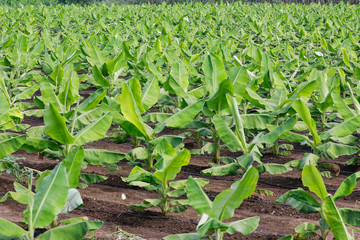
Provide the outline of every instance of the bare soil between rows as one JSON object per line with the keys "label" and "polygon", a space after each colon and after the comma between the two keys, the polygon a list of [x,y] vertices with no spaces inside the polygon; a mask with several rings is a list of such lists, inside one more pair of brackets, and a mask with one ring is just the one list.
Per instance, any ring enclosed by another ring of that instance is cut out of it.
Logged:
{"label": "bare soil between rows", "polygon": [[[159,209],[155,208],[147,210],[136,210],[131,207],[131,203],[141,203],[144,198],[158,198],[157,194],[137,187],[130,186],[122,181],[121,177],[127,177],[132,168],[126,161],[122,161],[117,164],[121,168],[114,172],[109,172],[105,167],[89,165],[84,172],[104,175],[109,178],[104,182],[90,185],[85,189],[80,190],[84,202],[84,206],[60,218],[87,216],[93,220],[100,220],[104,222],[103,228],[96,232],[96,239],[118,239],[112,234],[120,229],[139,236],[145,239],[160,239],[170,234],[194,232],[200,217],[195,210],[191,208],[184,212],[175,214],[172,213],[165,217],[161,215]],[[274,196],[262,196],[258,195],[253,199],[245,200],[241,206],[236,210],[232,221],[254,216],[260,216],[260,224],[257,231],[245,237],[240,234],[226,235],[224,239],[277,239],[286,235],[295,233],[293,229],[300,224],[306,222],[317,223],[320,218],[320,214],[303,214],[288,205],[284,205],[275,203],[276,199],[289,190],[302,187],[301,178],[301,171],[293,171],[280,175],[261,174],[258,184],[257,189],[266,189],[273,192]],[[325,160],[340,165],[341,171],[337,177],[333,172],[331,178],[323,178],[330,193],[334,192],[343,180],[352,173],[360,169],[355,166],[344,166],[345,161],[350,157],[346,157],[335,160]],[[196,155],[191,158],[189,165],[183,168],[177,179],[187,179],[191,174],[195,177],[200,177],[200,171],[209,167],[210,155]],[[13,156],[24,157],[23,165],[42,171],[47,169],[51,169],[59,162],[45,157],[41,160],[37,153],[29,154],[23,151],[18,151]],[[230,186],[239,176],[209,177],[201,176],[209,179],[210,183],[203,188],[211,198]],[[0,217],[16,222],[22,221],[24,206],[12,200],[8,200],[0,205]],[[295,144],[295,149],[291,151],[289,156],[275,156],[267,151],[261,161],[271,163],[285,163],[291,160],[302,158],[305,152],[312,152],[306,147]],[[116,144],[106,139],[84,146],[88,148],[103,149],[126,153],[132,149],[131,144]],[[357,186],[353,194],[345,198],[340,199],[336,204],[340,207],[358,208],[357,200],[360,196],[359,190]],[[0,198],[8,191],[13,191],[13,183],[15,179],[9,174],[3,173],[0,177]],[[24,122],[34,126],[42,124],[42,119],[32,118],[25,118]],[[242,153],[234,153],[224,150],[221,156],[240,156]],[[187,142],[187,147],[197,145]],[[121,199],[122,194],[126,195],[126,200]],[[355,235],[358,240],[360,236]]]}

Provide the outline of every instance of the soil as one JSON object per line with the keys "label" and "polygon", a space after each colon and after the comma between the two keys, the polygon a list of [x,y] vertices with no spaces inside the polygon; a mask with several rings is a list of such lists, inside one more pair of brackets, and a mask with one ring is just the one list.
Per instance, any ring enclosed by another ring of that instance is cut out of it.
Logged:
{"label": "soil", "polygon": [[[119,239],[112,234],[121,229],[146,239],[159,239],[170,234],[194,232],[200,217],[195,210],[191,208],[184,212],[175,214],[171,213],[165,217],[161,215],[158,208],[153,208],[146,210],[136,210],[131,207],[131,203],[141,203],[144,198],[157,198],[157,194],[138,187],[133,187],[122,181],[121,177],[127,177],[132,168],[126,161],[122,161],[117,164],[121,169],[111,173],[104,166],[88,166],[83,172],[104,175],[108,177],[106,181],[90,185],[85,189],[80,190],[84,202],[84,206],[61,218],[86,216],[93,220],[100,220],[104,222],[103,227],[96,232],[96,239]],[[249,217],[260,216],[260,223],[258,229],[247,237],[240,234],[226,235],[224,239],[278,239],[286,235],[295,233],[293,229],[300,224],[306,222],[317,223],[320,218],[320,214],[304,214],[287,205],[275,203],[276,199],[289,190],[302,187],[301,179],[301,172],[296,170],[280,175],[261,174],[258,184],[257,189],[264,189],[272,191],[275,195],[269,196],[257,194],[254,198],[245,200],[241,206],[236,210],[232,220],[238,220]],[[344,157],[334,160],[327,160],[340,166],[341,171],[337,177],[333,172],[331,178],[324,178],[327,187],[332,194],[344,179],[360,169],[355,166],[350,167],[343,165],[350,157]],[[177,180],[186,179],[191,175],[199,177],[202,169],[209,168],[210,155],[198,155],[192,157],[189,165],[183,168],[182,172],[177,176]],[[59,161],[46,158],[40,159],[37,153],[29,154],[21,150],[12,155],[19,157],[24,157],[23,165],[42,171],[48,169],[52,169]],[[210,183],[203,188],[211,198],[215,196],[234,182],[240,176],[209,177],[201,176],[209,179]],[[261,161],[271,163],[285,163],[291,160],[302,158],[305,152],[312,152],[309,148],[295,144],[293,149],[288,156],[276,156],[266,151]],[[22,221],[24,206],[12,200],[8,200],[0,205],[0,216],[14,222]],[[132,149],[132,145],[128,143],[118,144],[112,143],[108,138],[95,143],[87,144],[87,148],[104,149],[126,153]],[[357,200],[360,196],[360,189],[356,187],[352,195],[341,199],[336,203],[338,207],[358,208]],[[8,191],[13,191],[14,177],[4,172],[0,177],[0,198]],[[42,125],[42,119],[31,117],[26,117],[23,122],[35,126]],[[220,156],[240,156],[242,153],[232,153],[224,149]],[[197,147],[195,143],[187,142],[187,146]],[[122,194],[126,195],[126,200],[121,199]],[[360,236],[355,235],[358,240]]]}

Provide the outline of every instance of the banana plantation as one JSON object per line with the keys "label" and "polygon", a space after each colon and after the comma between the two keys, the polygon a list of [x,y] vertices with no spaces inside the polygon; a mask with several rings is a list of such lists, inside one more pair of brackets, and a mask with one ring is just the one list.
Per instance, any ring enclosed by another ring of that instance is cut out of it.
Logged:
{"label": "banana plantation", "polygon": [[337,4],[282,4],[211,3],[190,2],[181,4],[104,5],[0,5],[0,240],[160,239],[168,240],[229,239],[294,239],[345,240],[360,239],[360,189],[357,185],[360,177],[360,6],[342,2]]}

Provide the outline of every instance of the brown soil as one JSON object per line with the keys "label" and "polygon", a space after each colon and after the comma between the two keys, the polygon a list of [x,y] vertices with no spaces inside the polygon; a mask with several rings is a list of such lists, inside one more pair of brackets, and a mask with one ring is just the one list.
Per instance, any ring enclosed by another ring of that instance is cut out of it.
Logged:
{"label": "brown soil", "polygon": [[[122,168],[115,172],[108,172],[106,168],[101,166],[88,166],[84,172],[105,175],[109,178],[101,183],[90,185],[87,189],[80,190],[85,206],[72,212],[67,216],[61,216],[64,218],[84,216],[103,221],[104,225],[96,234],[96,239],[117,239],[110,235],[120,229],[147,239],[159,239],[170,234],[194,232],[199,216],[193,208],[182,213],[170,214],[166,217],[161,215],[159,209],[155,208],[148,210],[135,210],[131,207],[131,203],[141,203],[144,198],[157,198],[157,194],[137,187],[130,186],[122,181],[121,177],[127,177],[132,168],[123,160],[117,164]],[[255,232],[247,236],[243,236],[239,234],[227,235],[224,239],[276,239],[288,234],[294,234],[293,229],[300,224],[306,222],[318,223],[320,214],[303,214],[288,205],[284,205],[275,203],[276,199],[289,190],[301,187],[301,171],[294,171],[281,175],[261,174],[257,188],[271,190],[275,196],[259,196],[254,199],[248,199],[236,210],[232,221],[254,216],[260,216],[260,225]],[[199,177],[201,170],[207,168],[211,157],[206,155],[193,156],[189,165],[183,168],[182,172],[178,174],[177,179],[186,179],[191,175]],[[46,158],[40,159],[37,153],[29,154],[23,151],[18,151],[14,155],[18,157],[25,157],[24,165],[39,170],[52,169],[59,161]],[[23,219],[24,206],[12,200],[8,200],[0,205],[0,216],[14,222],[18,222]],[[224,177],[207,177],[211,182],[203,188],[211,198],[220,192],[231,185],[240,176],[226,176]],[[353,172],[357,171],[358,167],[345,167],[344,162],[349,158],[342,158],[330,161],[340,165],[341,171],[338,177],[333,174],[331,179],[324,179],[331,194],[338,187],[343,180]],[[287,156],[275,156],[270,153],[264,153],[263,161],[271,163],[284,163],[288,161],[301,158],[305,152],[310,152],[310,149],[296,144],[295,149]],[[133,148],[129,143],[119,144],[112,143],[108,140],[103,140],[90,144],[85,147],[104,149],[126,153]],[[357,187],[352,195],[341,199],[336,203],[340,207],[346,207],[357,208],[357,200],[360,196],[359,188]],[[0,197],[8,191],[12,191],[14,179],[11,175],[4,173],[0,176]],[[43,124],[41,119],[27,118],[25,122],[35,126]],[[221,156],[239,156],[241,153],[234,153],[224,150]],[[126,196],[126,200],[120,199],[123,192]],[[187,144],[195,146],[197,144]]]}

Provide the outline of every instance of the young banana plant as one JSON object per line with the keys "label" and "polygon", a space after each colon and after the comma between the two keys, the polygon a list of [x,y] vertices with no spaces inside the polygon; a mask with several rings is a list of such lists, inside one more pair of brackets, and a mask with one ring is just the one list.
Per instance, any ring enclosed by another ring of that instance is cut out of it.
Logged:
{"label": "young banana plant", "polygon": [[[100,107],[87,111],[77,116],[78,109],[86,109],[86,106],[92,105],[87,103],[88,99],[81,103],[73,113],[70,124],[67,124],[68,120],[63,116],[62,116],[54,105],[50,103],[46,104],[44,111],[44,120],[45,126],[35,127],[31,128],[27,133],[28,137],[22,148],[28,152],[38,152],[44,150],[43,154],[47,154],[51,157],[66,159],[71,153],[75,149],[91,142],[97,141],[105,136],[112,123],[112,115],[108,112],[104,112]],[[121,153],[98,149],[84,149],[84,158],[85,162],[94,165],[113,164],[125,158],[125,154]],[[87,183],[94,183],[94,182],[107,179],[101,176],[90,174],[82,174],[81,179]],[[92,96],[97,95],[96,91]]]}
{"label": "young banana plant", "polygon": [[245,199],[252,195],[255,190],[259,176],[258,172],[254,167],[250,166],[241,179],[232,184],[230,188],[223,191],[215,197],[214,201],[211,201],[194,178],[189,177],[186,183],[186,190],[190,205],[202,216],[196,229],[197,233],[178,234],[165,237],[164,240],[170,240],[191,239],[195,240],[200,239],[212,239],[208,234],[214,232],[215,234],[215,240],[223,240],[225,233],[232,234],[239,232],[246,236],[254,231],[255,231],[258,226],[260,219],[258,216],[232,222],[224,222],[224,220],[232,218],[236,209],[240,206],[244,199]]}
{"label": "young banana plant", "polygon": [[103,114],[102,116],[94,121],[90,124],[75,133],[73,126],[69,126],[66,124],[66,120],[51,103],[50,103],[45,106],[44,116],[44,120],[45,124],[44,133],[50,137],[61,145],[62,153],[63,158],[68,156],[74,146],[82,146],[90,142],[96,141],[100,139],[105,135],[111,124],[112,120],[112,116],[108,113]]}
{"label": "young banana plant", "polygon": [[72,105],[78,102],[80,97],[79,91],[80,85],[81,80],[72,65],[67,65],[64,70],[60,64],[53,70],[49,78],[39,74],[34,76],[35,80],[40,84],[41,97],[35,97],[34,100],[39,109],[43,109],[45,105],[50,103],[56,107],[60,113],[66,113],[70,111]]}
{"label": "young banana plant", "polygon": [[[344,122],[337,124],[328,130],[323,132],[320,134],[318,133],[317,126],[315,121],[312,117],[309,108],[303,100],[298,99],[292,102],[292,107],[296,112],[305,124],[310,133],[312,137],[312,141],[306,136],[290,132],[289,135],[284,137],[285,140],[294,141],[304,141],[308,143],[313,149],[315,154],[326,157],[329,157],[333,159],[343,155],[352,155],[358,152],[359,148],[343,143],[347,143],[352,140],[350,135],[357,130],[360,125],[360,116],[352,114],[348,116],[348,117]],[[337,93],[333,92],[332,95],[334,99],[338,102],[343,101],[337,97],[339,97]],[[353,112],[346,105],[340,104],[344,106],[342,110],[344,113],[347,109],[349,114]]]}
{"label": "young banana plant", "polygon": [[[146,147],[142,149],[146,152],[144,159],[144,164],[150,172],[154,165],[154,157],[152,153],[154,147],[161,139],[168,138],[172,143],[171,139],[177,139],[180,137],[170,136],[164,136],[158,137],[155,135],[162,132],[165,127],[179,128],[191,122],[201,110],[204,103],[202,102],[196,102],[176,112],[172,115],[165,118],[160,122],[156,124],[154,129],[145,123],[144,118],[141,114],[143,113],[156,103],[157,99],[152,99],[145,89],[142,95],[139,81],[132,79],[122,85],[122,93],[116,97],[116,102],[112,101],[111,105],[106,105],[114,117],[114,122],[118,123],[127,133],[137,139],[140,139]],[[157,80],[153,79],[152,81],[156,85]],[[115,111],[118,109],[121,111],[121,114]]]}
{"label": "young banana plant", "polygon": [[8,132],[6,131],[13,129],[14,126],[16,126],[15,120],[23,119],[22,118],[23,116],[21,112],[15,109],[7,109],[6,111],[2,112],[0,110],[0,132],[1,130],[0,137],[0,159],[12,153],[17,151],[25,142],[26,140],[26,136]]}
{"label": "young banana plant", "polygon": [[[101,228],[103,223],[99,221],[87,221],[86,217],[67,219],[57,223],[57,216],[61,213],[66,213],[77,208],[82,205],[82,200],[79,192],[71,187],[75,186],[67,180],[73,178],[78,179],[78,173],[76,177],[72,168],[71,170],[60,163],[51,171],[46,171],[42,173],[36,183],[36,190],[34,194],[32,191],[32,175],[30,178],[28,188],[24,187],[16,182],[14,183],[16,191],[7,193],[0,201],[5,201],[8,196],[22,204],[26,204],[27,208],[24,213],[25,221],[28,227],[27,231],[13,223],[0,217],[0,235],[1,239],[35,240],[41,240],[48,239],[52,240],[59,239],[75,239],[82,240],[88,231],[93,231]],[[51,224],[51,228],[38,236],[35,236],[35,230],[41,228],[45,228]]]}
{"label": "young banana plant", "polygon": [[11,81],[10,80],[6,73],[5,73],[0,70],[0,131],[6,132],[4,131],[10,130],[14,132],[18,132],[23,131],[31,126],[27,124],[20,124],[24,117],[24,111],[28,108],[35,105],[32,103],[26,102],[26,100],[29,100],[39,87],[38,84],[31,81],[31,77],[27,76],[22,78]]}
{"label": "young banana plant", "polygon": [[8,74],[0,70],[0,99],[1,103],[0,112],[3,112],[10,109],[20,111],[22,112],[28,108],[33,106],[35,104],[24,101],[31,99],[34,94],[39,88],[38,84],[33,82],[31,75],[27,75],[21,78],[11,80],[8,75]]}
{"label": "young banana plant", "polygon": [[[245,136],[245,129],[264,130],[275,119],[269,114],[246,114],[246,101],[243,105],[244,114],[240,115],[239,109],[239,105],[243,100],[250,99],[249,101],[256,106],[261,105],[262,108],[270,108],[267,110],[273,114],[275,103],[265,101],[247,86],[254,77],[252,73],[242,66],[232,67],[228,73],[226,73],[224,65],[220,57],[212,53],[206,56],[203,67],[205,75],[205,79],[204,83],[209,94],[206,104],[207,110],[207,115],[211,116],[212,129],[214,142],[212,144],[213,156],[212,161],[217,164],[220,162],[221,139],[228,146],[231,151],[237,151],[241,150],[246,156],[251,150],[253,146],[247,146]],[[230,114],[233,118],[236,126],[236,139],[232,139],[233,136],[229,136],[229,130],[227,126],[228,120],[223,118]],[[207,143],[207,148],[209,148]]]}
{"label": "young banana plant", "polygon": [[[224,65],[221,59],[216,55],[212,53],[206,56],[204,62],[203,67],[205,75],[205,79],[204,81],[206,89],[209,93],[209,96],[206,102],[206,105],[211,114],[210,116],[214,115],[213,112],[215,112],[215,116],[220,115],[224,112],[229,112],[229,108],[226,97],[227,93],[228,94],[234,95],[234,83],[227,76]],[[220,145],[220,138],[219,134],[214,127],[212,127],[213,137],[214,140],[212,148],[213,148],[213,153],[212,162],[219,163],[221,146]]]}
{"label": "young banana plant", "polygon": [[20,79],[36,67],[38,66],[38,61],[41,57],[41,53],[43,52],[44,48],[44,42],[39,36],[29,37],[23,35],[19,33],[8,38],[5,45],[10,46],[6,48],[5,47],[4,52],[6,65],[11,68],[9,79],[11,82],[15,80]]}
{"label": "young banana plant", "polygon": [[[14,153],[21,148],[26,141],[26,135],[17,134],[9,132],[9,130],[15,131],[17,127],[17,123],[23,119],[23,115],[21,111],[17,108],[11,108],[2,97],[4,96],[4,93],[0,92],[0,100],[1,104],[0,109],[0,159],[2,159],[10,154]],[[3,170],[5,169],[0,169],[0,175]],[[1,84],[1,79],[0,80],[0,86]],[[1,74],[0,77],[1,78]]]}
{"label": "young banana plant", "polygon": [[113,59],[109,60],[106,56],[104,52],[99,49],[95,44],[90,44],[84,41],[83,47],[83,51],[86,55],[88,62],[92,65],[93,81],[94,85],[100,86],[104,88],[108,88],[110,93],[111,91],[121,86],[120,85],[122,80],[119,79],[120,74],[127,69],[127,63],[124,54],[119,55]]}
{"label": "young banana plant", "polygon": [[[137,166],[134,167],[127,178],[123,178],[123,180],[135,186],[144,187],[148,190],[156,191],[159,195],[161,199],[145,199],[142,204],[133,204],[133,207],[137,209],[144,209],[157,206],[160,207],[162,214],[165,215],[169,212],[181,212],[186,210],[190,206],[186,200],[168,200],[171,198],[176,198],[185,194],[185,181],[172,181],[181,170],[182,167],[188,165],[190,158],[190,153],[186,148],[179,153],[177,153],[170,143],[164,138],[160,143],[155,146],[153,155],[156,157],[157,161],[154,171],[147,171]],[[196,180],[203,186],[207,183],[207,181],[200,179]]]}
{"label": "young banana plant", "polygon": [[[68,156],[74,146],[82,146],[87,143],[99,140],[106,134],[112,123],[112,115],[98,104],[105,98],[107,92],[106,89],[99,89],[91,94],[89,97],[80,103],[79,94],[79,80],[77,74],[70,65],[65,72],[59,65],[48,78],[38,75],[36,78],[40,85],[41,97],[34,100],[41,109],[44,120],[45,126],[36,127],[30,128],[27,132],[28,138],[22,149],[31,152],[40,152],[44,151],[59,158],[64,158]],[[114,163],[124,158],[124,154],[101,150],[87,149],[85,152],[85,161],[91,164],[98,164]],[[58,84],[58,90],[53,86]]]}
{"label": "young banana plant", "polygon": [[203,174],[208,175],[231,175],[238,174],[237,169],[241,168],[245,170],[255,161],[259,164],[258,169],[260,173],[267,172],[274,174],[279,174],[291,170],[290,167],[278,164],[269,163],[263,164],[260,159],[262,156],[258,149],[264,144],[274,144],[283,135],[290,131],[298,119],[294,116],[278,126],[273,128],[268,134],[258,134],[251,143],[247,143],[247,139],[246,137],[243,123],[248,120],[249,115],[244,115],[247,117],[240,115],[235,97],[227,94],[226,97],[231,113],[235,127],[235,132],[229,127],[224,118],[218,115],[214,115],[212,119],[217,133],[220,139],[233,151],[242,151],[243,155],[238,158],[236,162],[224,165],[215,165],[211,168],[202,171]]}
{"label": "young banana plant", "polygon": [[302,181],[304,186],[309,188],[311,192],[316,194],[320,198],[321,202],[317,200],[308,192],[301,188],[289,191],[280,197],[277,202],[284,204],[288,201],[293,207],[302,212],[307,213],[320,213],[321,217],[320,224],[316,225],[312,223],[304,223],[295,228],[295,230],[298,234],[294,236],[289,235],[281,239],[286,240],[298,239],[297,236],[301,239],[306,239],[318,236],[320,239],[327,240],[330,230],[336,239],[342,239],[351,240],[355,238],[349,233],[347,227],[355,228],[354,227],[360,226],[359,215],[360,217],[360,211],[356,209],[344,208],[338,208],[335,203],[339,198],[347,196],[351,194],[357,183],[360,179],[360,172],[357,172],[351,175],[343,181],[333,196],[327,192],[327,191],[321,175],[317,168],[311,164],[304,166],[302,173]]}

